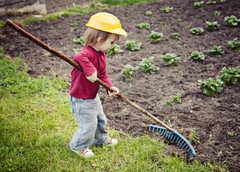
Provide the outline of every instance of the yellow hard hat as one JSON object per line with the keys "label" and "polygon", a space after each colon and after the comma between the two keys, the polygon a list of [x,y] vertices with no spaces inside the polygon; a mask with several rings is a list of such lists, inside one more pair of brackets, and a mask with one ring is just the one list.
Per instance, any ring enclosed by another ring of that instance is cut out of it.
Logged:
{"label": "yellow hard hat", "polygon": [[122,28],[121,24],[117,17],[109,13],[105,12],[101,12],[94,14],[90,19],[86,25],[87,26],[91,28],[107,32],[120,35],[126,36],[128,35],[126,31]]}

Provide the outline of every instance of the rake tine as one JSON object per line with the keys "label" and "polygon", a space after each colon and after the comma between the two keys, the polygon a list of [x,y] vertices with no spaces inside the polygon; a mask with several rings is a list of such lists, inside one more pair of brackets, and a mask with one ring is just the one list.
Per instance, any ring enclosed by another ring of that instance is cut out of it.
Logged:
{"label": "rake tine", "polygon": [[158,131],[166,138],[171,141],[174,142],[187,152],[189,153],[189,158],[193,157],[197,154],[196,153],[194,149],[190,143],[185,137],[180,134],[175,130],[171,131],[163,127],[162,127],[155,125],[149,125],[149,130],[154,131],[152,132]]}

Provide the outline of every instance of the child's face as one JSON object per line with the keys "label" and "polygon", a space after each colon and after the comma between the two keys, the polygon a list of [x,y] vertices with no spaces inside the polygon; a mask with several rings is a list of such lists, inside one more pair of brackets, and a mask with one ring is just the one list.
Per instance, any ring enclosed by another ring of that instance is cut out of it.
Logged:
{"label": "child's face", "polygon": [[117,40],[118,36],[113,34],[110,34],[106,41],[102,43],[100,43],[94,46],[94,48],[98,50],[98,51],[105,52],[106,52],[111,49],[114,44],[115,41]]}

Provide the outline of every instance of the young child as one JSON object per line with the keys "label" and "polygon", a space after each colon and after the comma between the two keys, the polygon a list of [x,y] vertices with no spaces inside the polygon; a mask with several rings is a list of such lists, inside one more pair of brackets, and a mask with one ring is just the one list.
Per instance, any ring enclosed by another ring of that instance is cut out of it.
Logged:
{"label": "young child", "polygon": [[113,85],[108,76],[106,70],[106,58],[105,53],[113,46],[115,41],[119,39],[120,35],[127,36],[126,31],[122,27],[118,18],[111,14],[103,11],[92,16],[86,25],[88,27],[84,35],[85,44],[82,50],[74,56],[74,61],[80,65],[84,72],[82,72],[75,68],[73,68],[71,73],[72,79],[70,89],[70,103],[72,112],[78,125],[78,127],[70,143],[70,149],[81,156],[88,157],[95,155],[89,148],[90,145],[98,146],[103,145],[112,146],[118,143],[118,140],[110,138],[106,129],[106,124],[107,122],[99,96],[98,97],[99,84],[95,82],[98,77],[100,79],[112,88],[111,89],[115,91],[109,95],[114,95],[119,93],[118,88]]}

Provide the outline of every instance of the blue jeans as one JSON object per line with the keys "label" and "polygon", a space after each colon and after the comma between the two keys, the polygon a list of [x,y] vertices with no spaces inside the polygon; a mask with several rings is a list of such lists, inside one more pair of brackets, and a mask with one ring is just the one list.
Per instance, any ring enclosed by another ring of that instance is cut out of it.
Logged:
{"label": "blue jeans", "polygon": [[88,149],[91,144],[97,146],[107,144],[110,138],[108,137],[108,133],[105,128],[106,128],[107,120],[105,114],[104,114],[102,105],[99,97],[97,94],[96,98],[92,99],[80,99],[72,97],[70,99],[71,110],[78,125],[78,128],[73,136],[71,141],[70,142],[70,149],[77,151],[82,151]]}

